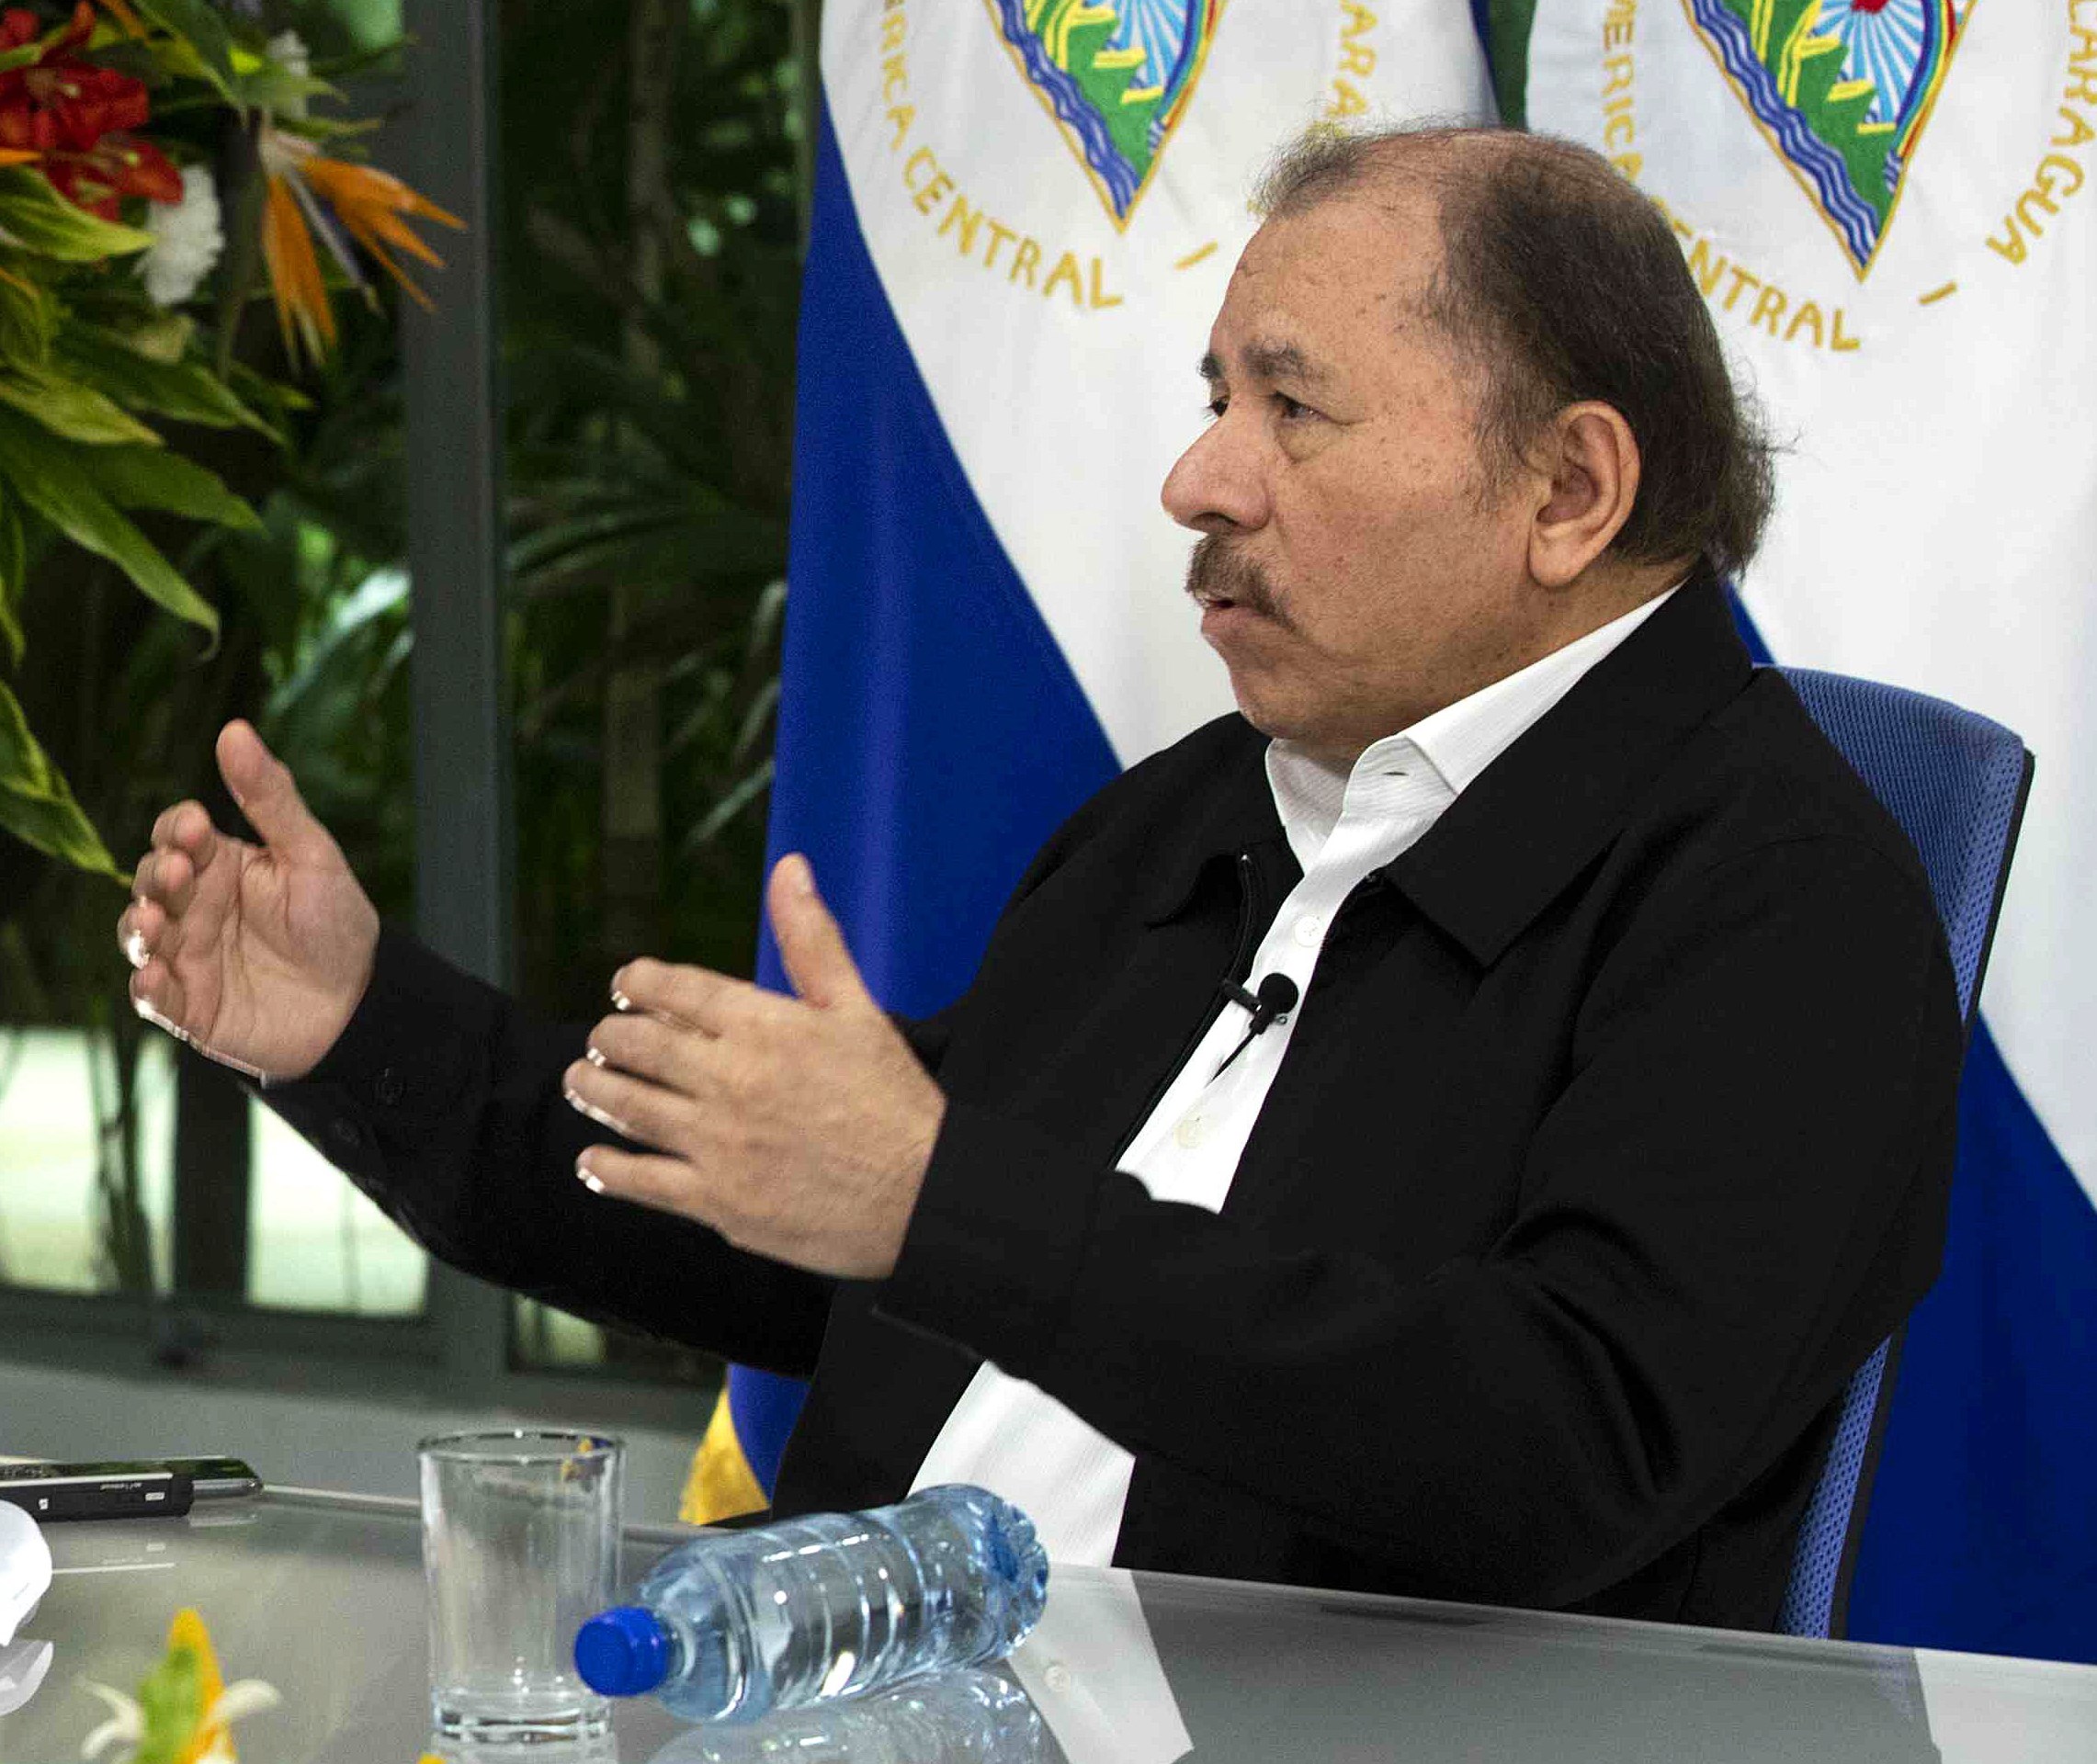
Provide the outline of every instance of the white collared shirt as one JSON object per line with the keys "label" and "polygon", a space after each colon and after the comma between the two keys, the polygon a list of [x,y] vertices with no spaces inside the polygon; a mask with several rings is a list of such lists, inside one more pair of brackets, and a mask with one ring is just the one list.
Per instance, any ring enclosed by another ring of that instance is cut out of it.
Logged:
{"label": "white collared shirt", "polygon": [[[1671,596],[1671,590],[1547,656],[1368,747],[1344,775],[1282,740],[1269,746],[1265,766],[1279,819],[1302,873],[1255,952],[1247,984],[1281,973],[1307,998],[1328,928],[1348,896],[1368,876],[1410,848],[1483,771]],[[1052,1560],[1105,1565],[1113,1559],[1134,1458],[1042,1390],[984,1363],[952,1412],[918,1473],[913,1488],[965,1481],[989,1487],[1029,1513]],[[1247,1043],[1247,1011],[1227,1004],[1180,1069],[1118,1163],[1156,1198],[1220,1211],[1248,1138],[1290,1044],[1291,1019],[1284,1015]]]}

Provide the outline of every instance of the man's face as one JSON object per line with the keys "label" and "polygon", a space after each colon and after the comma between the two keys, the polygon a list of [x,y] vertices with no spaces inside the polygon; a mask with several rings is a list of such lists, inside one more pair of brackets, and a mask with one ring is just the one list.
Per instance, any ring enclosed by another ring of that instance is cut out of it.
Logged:
{"label": "man's face", "polygon": [[1233,273],[1204,362],[1215,420],[1168,474],[1162,498],[1173,518],[1200,534],[1187,587],[1202,605],[1202,634],[1228,665],[1240,709],[1255,727],[1342,761],[1521,664],[1530,503],[1516,481],[1489,499],[1478,458],[1476,379],[1420,309],[1442,247],[1431,196],[1404,189],[1337,198],[1263,226]]}

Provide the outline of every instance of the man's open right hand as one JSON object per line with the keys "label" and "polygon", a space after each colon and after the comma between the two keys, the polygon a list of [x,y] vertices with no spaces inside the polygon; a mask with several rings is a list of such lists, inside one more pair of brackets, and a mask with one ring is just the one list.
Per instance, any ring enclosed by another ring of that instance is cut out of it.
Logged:
{"label": "man's open right hand", "polygon": [[368,984],[379,930],[379,917],[331,835],[305,807],[289,768],[274,757],[249,724],[234,720],[221,734],[215,751],[224,782],[264,842],[260,847],[216,830],[201,803],[175,804],[157,818],[149,851],[136,866],[133,899],[118,922],[118,941],[134,968],[130,991],[139,1012],[221,1062],[257,1077],[286,1080],[309,1072],[345,1028]]}

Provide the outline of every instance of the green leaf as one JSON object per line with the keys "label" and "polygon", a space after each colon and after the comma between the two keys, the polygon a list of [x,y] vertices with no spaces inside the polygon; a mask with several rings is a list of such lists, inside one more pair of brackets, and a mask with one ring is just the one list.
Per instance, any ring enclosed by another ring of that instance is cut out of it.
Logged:
{"label": "green leaf", "polygon": [[144,1736],[131,1764],[175,1764],[191,1747],[204,1716],[202,1662],[192,1648],[172,1648],[139,1685],[138,1700],[143,1715]]}
{"label": "green leaf", "polygon": [[317,409],[315,401],[295,386],[268,379],[244,364],[235,361],[226,380],[244,400],[252,405],[266,403],[285,413],[301,413]]}
{"label": "green leaf", "polygon": [[75,544],[116,564],[149,599],[209,633],[215,647],[219,629],[219,616],[101,491],[81,465],[79,451],[51,439],[18,413],[0,408],[0,476],[28,506]]}
{"label": "green leaf", "polygon": [[130,353],[169,365],[178,365],[187,358],[198,326],[192,317],[175,311],[160,311],[128,329],[105,331],[104,334]]}
{"label": "green leaf", "polygon": [[0,74],[36,64],[43,56],[45,50],[41,42],[33,41],[0,54]]}
{"label": "green leaf", "polygon": [[139,348],[123,334],[75,322],[62,330],[56,345],[58,359],[69,372],[124,406],[179,421],[221,429],[246,426],[281,444],[284,434],[235,394],[202,360],[166,360]]}
{"label": "green leaf", "polygon": [[11,498],[0,496],[0,639],[6,639],[11,665],[19,665],[26,646],[18,608],[24,593],[27,570],[27,547],[19,514]]}
{"label": "green leaf", "polygon": [[32,846],[84,870],[106,875],[128,885],[130,878],[119,869],[103,842],[74,797],[69,787],[29,729],[19,704],[5,685],[0,684],[0,826]]}
{"label": "green leaf", "polygon": [[244,531],[259,529],[261,519],[247,503],[229,490],[216,473],[164,448],[113,447],[97,448],[79,457],[79,464],[108,499],[121,507],[150,509]]}
{"label": "green leaf", "polygon": [[318,145],[336,141],[354,141],[379,134],[386,125],[383,118],[357,119],[310,115],[296,119],[296,133]]}
{"label": "green leaf", "polygon": [[81,382],[24,364],[0,372],[0,402],[14,407],[55,435],[89,447],[132,445],[158,446],[160,437],[101,392]]}
{"label": "green leaf", "polygon": [[260,70],[240,77],[240,96],[248,103],[263,109],[289,115],[300,123],[306,120],[300,107],[318,96],[340,101],[344,97],[339,88],[322,78],[300,74],[274,63],[266,63]]}
{"label": "green leaf", "polygon": [[58,320],[54,303],[31,275],[25,274],[23,260],[15,254],[6,254],[7,262],[0,262],[0,360],[41,362],[48,357]]}
{"label": "green leaf", "polygon": [[134,8],[142,17],[172,33],[196,53],[196,75],[207,79],[231,102],[239,106],[238,80],[233,62],[233,40],[223,18],[206,0],[133,0]]}
{"label": "green leaf", "polygon": [[65,199],[40,173],[28,166],[0,167],[0,225],[22,249],[62,262],[87,263],[143,251],[153,243],[151,233],[100,220]]}

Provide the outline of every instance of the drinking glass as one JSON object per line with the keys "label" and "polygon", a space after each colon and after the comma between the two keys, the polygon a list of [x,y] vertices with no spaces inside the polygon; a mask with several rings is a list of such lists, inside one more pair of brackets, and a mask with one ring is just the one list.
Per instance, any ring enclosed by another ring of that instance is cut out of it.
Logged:
{"label": "drinking glass", "polygon": [[419,1445],[433,1718],[438,1733],[449,1738],[495,1743],[593,1737],[609,1731],[609,1704],[587,1689],[573,1670],[572,1640],[582,1622],[616,1601],[624,1446],[604,1436],[517,1429],[433,1438]]}

